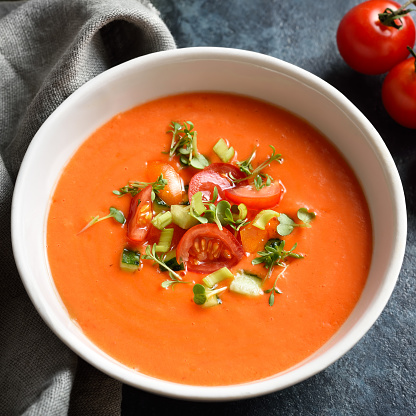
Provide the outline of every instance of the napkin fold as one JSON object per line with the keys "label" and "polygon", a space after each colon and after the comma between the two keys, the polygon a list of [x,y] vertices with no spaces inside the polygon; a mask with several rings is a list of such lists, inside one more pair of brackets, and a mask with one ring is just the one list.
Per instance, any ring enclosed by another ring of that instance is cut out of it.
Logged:
{"label": "napkin fold", "polygon": [[60,103],[87,81],[107,69],[135,57],[162,50],[175,48],[175,43],[169,31],[150,2],[146,0],[31,0],[27,1],[0,1],[0,245],[2,252],[0,256],[0,415],[120,415],[121,395],[121,383],[103,374],[76,356],[53,334],[40,318],[26,293],[15,266],[11,247],[10,226],[11,203],[14,183],[23,157],[30,142],[41,125]]}

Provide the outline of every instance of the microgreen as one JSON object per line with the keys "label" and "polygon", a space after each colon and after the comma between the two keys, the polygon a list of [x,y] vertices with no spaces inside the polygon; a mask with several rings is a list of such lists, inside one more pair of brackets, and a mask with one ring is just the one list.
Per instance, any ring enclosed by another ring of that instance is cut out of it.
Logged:
{"label": "microgreen", "polygon": [[277,231],[279,235],[283,236],[287,236],[293,231],[295,227],[303,227],[310,228],[311,226],[310,222],[316,217],[316,214],[307,210],[306,208],[300,208],[297,212],[297,217],[302,222],[301,224],[297,223],[293,220],[287,215],[282,213],[278,216],[279,224],[277,227]]}
{"label": "microgreen", "polygon": [[182,124],[172,121],[170,127],[172,128],[167,132],[172,133],[172,139],[169,154],[170,157],[177,155],[182,165],[187,166],[191,166],[198,169],[202,169],[210,164],[208,161],[203,155],[198,152],[197,145],[197,133],[194,129],[194,124],[189,121],[185,122]]}
{"label": "microgreen", "polygon": [[[193,288],[193,292],[194,296],[193,301],[198,305],[207,305],[207,304],[211,305],[220,303],[216,296],[227,289],[227,287],[222,287],[218,289],[212,290],[208,288],[201,284],[195,284]],[[215,298],[215,302],[210,302]]]}
{"label": "microgreen", "polygon": [[270,145],[272,150],[272,154],[268,158],[255,168],[252,167],[252,162],[256,155],[256,150],[254,150],[249,157],[245,160],[241,162],[236,162],[242,172],[246,174],[246,177],[244,178],[237,179],[230,176],[230,178],[234,183],[238,183],[245,180],[252,179],[255,186],[257,190],[259,190],[266,186],[270,186],[273,181],[273,179],[270,175],[260,172],[274,161],[276,161],[281,164],[282,162],[281,154],[277,154],[274,146]]}
{"label": "microgreen", "polygon": [[287,266],[284,267],[284,268],[278,275],[275,279],[273,286],[270,289],[264,290],[264,293],[269,294],[269,298],[268,302],[270,306],[273,306],[274,304],[275,298],[275,294],[281,294],[283,293],[280,289],[276,287],[277,281],[284,271],[286,270]]}
{"label": "microgreen", "polygon": [[178,263],[175,256],[171,257],[172,258],[167,259],[167,255],[162,256],[164,257],[159,257],[163,265],[159,264],[159,270],[162,272],[168,272],[171,280],[167,280],[162,282],[161,286],[166,289],[178,283],[192,283],[177,279],[177,277],[170,273],[168,269],[175,272],[184,270],[185,268],[183,263]]}
{"label": "microgreen", "polygon": [[153,246],[147,246],[144,255],[142,255],[142,259],[145,259],[152,260],[164,268],[169,272],[169,275],[173,281],[177,283],[182,282],[182,277],[178,274],[168,266],[156,252],[156,248],[157,244],[153,244]]}
{"label": "microgreen", "polygon": [[308,211],[308,209],[303,207],[304,208],[300,208],[297,212],[297,215],[298,219],[302,221],[305,225],[310,227],[310,224],[309,224],[316,216],[317,215],[313,212]]}
{"label": "microgreen", "polygon": [[206,301],[207,300],[206,291],[204,286],[200,284],[195,284],[193,288],[194,298],[193,297],[194,302],[198,305],[203,305]]}
{"label": "microgreen", "polygon": [[202,223],[216,223],[218,227],[221,231],[224,225],[228,225],[237,231],[242,227],[248,224],[250,222],[245,219],[247,214],[247,210],[244,204],[230,206],[232,205],[226,200],[222,200],[215,204],[218,197],[218,191],[216,186],[213,192],[212,199],[209,201],[202,201],[202,192],[198,192],[193,195],[190,202],[190,215]]}
{"label": "microgreen", "polygon": [[296,242],[289,251],[284,250],[285,241],[276,238],[268,240],[264,247],[264,251],[258,252],[259,256],[252,260],[252,264],[254,265],[263,263],[265,268],[269,270],[263,280],[269,279],[275,266],[283,267],[283,269],[277,276],[271,289],[264,290],[265,293],[269,293],[269,305],[273,306],[275,298],[275,294],[281,294],[282,292],[276,286],[277,281],[281,274],[286,270],[287,266],[284,262],[289,257],[299,259],[304,257],[302,255],[294,252],[297,246]]}
{"label": "microgreen", "polygon": [[284,250],[285,240],[281,240],[276,238],[268,240],[264,247],[264,251],[258,252],[259,257],[257,257],[252,260],[252,264],[254,265],[263,263],[265,268],[269,270],[268,271],[265,279],[270,277],[275,266],[285,267],[285,260],[289,257],[299,259],[304,257],[302,255],[294,252],[297,246],[297,242],[289,251]]}
{"label": "microgreen", "polygon": [[253,182],[257,190],[259,190],[267,186],[270,186],[273,181],[273,178],[269,175],[260,173],[255,177]]}
{"label": "microgreen", "polygon": [[227,206],[231,204],[224,200],[220,200],[216,206],[213,202],[208,202],[206,211],[204,213],[204,217],[208,222],[217,224],[218,227],[221,231],[223,228],[222,224],[223,225],[221,221],[223,218],[224,213]]}
{"label": "microgreen", "polygon": [[202,192],[200,191],[194,194],[191,199],[190,204],[190,213],[192,217],[196,218],[199,222],[203,223],[207,223],[209,222],[217,224],[220,230],[222,230],[222,226],[221,222],[218,217],[217,211],[217,207],[215,203],[218,197],[218,190],[216,186],[214,188],[211,201],[202,201]]}
{"label": "microgreen", "polygon": [[162,282],[161,286],[166,289],[167,289],[170,287],[174,288],[174,285],[181,283],[189,284],[190,282],[177,279],[175,276],[170,273],[169,275],[170,275],[171,280],[167,280]]}
{"label": "microgreen", "polygon": [[170,271],[167,269],[177,272],[177,271],[181,271],[185,269],[183,261],[182,263],[178,263],[176,259],[176,257],[173,257],[168,260],[166,260],[166,254],[164,257],[159,259],[163,262],[163,265],[159,265],[159,270],[162,272],[166,272]]}
{"label": "microgreen", "polygon": [[78,234],[82,233],[93,225],[99,222],[109,218],[113,218],[118,222],[122,224],[124,224],[126,220],[124,215],[123,212],[113,207],[110,207],[109,212],[109,214],[105,216],[100,218],[99,215],[95,216],[91,220]]}
{"label": "microgreen", "polygon": [[128,184],[118,190],[113,190],[113,194],[118,196],[122,196],[129,193],[133,197],[137,195],[140,191],[150,185],[152,185],[152,197],[151,195],[152,200],[155,200],[155,195],[159,190],[163,190],[166,185],[167,185],[168,181],[164,178],[162,173],[155,182],[146,182],[132,181]]}
{"label": "microgreen", "polygon": [[[221,210],[218,215],[223,225],[228,225],[237,232],[243,227],[249,224],[250,222],[246,217],[247,213],[247,209],[244,204],[236,205],[231,205],[226,201],[221,201],[217,206],[217,210],[220,208]],[[221,202],[224,202],[224,207],[218,207]]]}

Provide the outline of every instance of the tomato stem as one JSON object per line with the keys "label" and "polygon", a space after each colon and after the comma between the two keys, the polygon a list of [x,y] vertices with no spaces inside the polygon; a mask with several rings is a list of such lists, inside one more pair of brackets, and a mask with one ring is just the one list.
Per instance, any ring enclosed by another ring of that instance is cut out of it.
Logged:
{"label": "tomato stem", "polygon": [[[406,8],[412,4],[415,4],[416,6],[416,0],[410,0],[408,1],[397,10],[397,12],[399,12]],[[411,9],[410,11],[412,11]]]}
{"label": "tomato stem", "polygon": [[[416,4],[416,0],[410,0],[403,5],[398,9],[394,11],[390,8],[386,8],[383,13],[379,13],[378,17],[381,23],[386,26],[395,28],[399,30],[403,27],[403,22],[400,18],[405,16],[409,13],[416,10],[416,9],[407,9],[408,6],[412,4]],[[400,24],[396,22],[399,20]]]}

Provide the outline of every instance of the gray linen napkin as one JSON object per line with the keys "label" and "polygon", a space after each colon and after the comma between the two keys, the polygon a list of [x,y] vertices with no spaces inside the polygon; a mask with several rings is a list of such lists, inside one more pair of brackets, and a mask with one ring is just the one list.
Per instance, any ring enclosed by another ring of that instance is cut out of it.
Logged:
{"label": "gray linen napkin", "polygon": [[0,2],[0,248],[0,411],[0,415],[111,415],[120,413],[121,384],[103,374],[75,356],[43,323],[27,296],[16,269],[11,249],[10,226],[10,215],[13,186],[24,154],[35,133],[55,108],[82,84],[108,68],[135,57],[161,50],[175,48],[175,43],[169,31],[160,18],[156,9],[147,0],[32,0],[28,1]]}

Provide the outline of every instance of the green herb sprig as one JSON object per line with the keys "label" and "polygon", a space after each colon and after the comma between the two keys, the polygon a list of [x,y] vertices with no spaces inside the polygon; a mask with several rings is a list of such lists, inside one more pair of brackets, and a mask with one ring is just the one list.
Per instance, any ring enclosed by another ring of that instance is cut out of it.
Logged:
{"label": "green herb sprig", "polygon": [[173,276],[178,280],[182,280],[181,276],[178,274],[168,266],[166,264],[162,259],[156,252],[156,248],[157,244],[156,243],[151,246],[150,245],[146,247],[145,253],[142,257],[142,259],[145,259],[152,260],[156,263],[163,267]]}
{"label": "green herb sprig", "polygon": [[150,185],[152,185],[152,200],[156,199],[155,198],[155,194],[159,191],[164,189],[168,182],[166,178],[165,180],[162,173],[155,182],[146,182],[132,181],[128,184],[118,190],[113,190],[113,194],[118,196],[122,196],[130,193],[132,197],[136,196],[140,191]]}
{"label": "green herb sprig", "polygon": [[91,220],[78,234],[80,234],[89,228],[93,225],[101,221],[111,218],[115,219],[118,223],[124,224],[126,221],[125,217],[122,211],[119,210],[113,207],[110,207],[109,212],[109,214],[105,216],[100,218],[100,216],[98,215],[93,217]]}
{"label": "green herb sprig", "polygon": [[191,166],[198,169],[202,169],[209,165],[209,161],[202,154],[198,152],[197,143],[197,133],[194,129],[194,124],[189,121],[185,122],[182,124],[172,121],[170,127],[172,128],[167,132],[172,134],[172,139],[169,154],[170,157],[177,155],[181,163],[185,166]]}
{"label": "green herb sprig", "polygon": [[190,215],[195,218],[200,222],[204,224],[209,222],[216,223],[220,230],[222,230],[222,225],[220,220],[217,214],[217,207],[215,203],[218,197],[218,190],[215,186],[212,195],[212,199],[208,201],[202,201],[202,194],[200,191],[193,195],[190,202]]}
{"label": "green herb sprig", "polygon": [[[246,217],[247,213],[247,209],[244,204],[236,205],[231,205],[226,201],[220,201],[217,205],[217,211],[220,211],[217,215],[219,217],[222,224],[230,226],[236,233],[243,227],[249,224],[250,222]],[[221,207],[219,205],[222,203]]]}
{"label": "green herb sprig", "polygon": [[[195,284],[193,288],[193,289],[194,298],[193,299],[195,304],[199,305],[203,305],[208,303],[215,296],[216,298],[218,294],[223,292],[228,289],[226,288],[228,287],[223,287],[216,289],[213,290],[205,287],[204,285],[200,284]],[[217,301],[218,303],[218,298]]]}
{"label": "green herb sprig", "polygon": [[247,176],[244,178],[237,179],[230,175],[230,179],[236,184],[245,180],[253,179],[253,182],[257,190],[259,190],[266,186],[270,186],[273,181],[273,179],[270,175],[260,172],[274,161],[281,163],[283,162],[282,155],[276,153],[274,146],[270,145],[272,150],[272,154],[268,158],[255,168],[252,166],[252,162],[256,155],[256,148],[247,159],[241,162],[236,162],[241,172],[245,173]]}
{"label": "green herb sprig", "polygon": [[316,214],[307,210],[306,208],[300,208],[297,212],[297,217],[303,223],[297,223],[293,220],[287,215],[283,213],[278,216],[279,224],[277,227],[277,231],[279,235],[284,236],[288,235],[293,231],[295,227],[302,227],[311,228],[311,222],[316,216]]}
{"label": "green herb sprig", "polygon": [[184,270],[185,268],[183,263],[179,263],[176,261],[176,257],[173,257],[168,260],[166,260],[166,255],[162,257],[164,258],[160,258],[164,265],[159,265],[159,270],[162,272],[168,272],[171,280],[167,280],[163,282],[162,282],[161,286],[167,289],[179,283],[192,283],[190,282],[186,282],[182,280],[177,279],[172,273],[170,273],[168,269],[169,269],[176,272]]}
{"label": "green herb sprig", "polygon": [[156,248],[157,244],[156,243],[151,246],[147,246],[144,255],[142,255],[142,259],[152,260],[160,266],[167,270],[171,279],[162,283],[162,287],[167,288],[174,285],[178,283],[191,283],[182,280],[182,277],[171,268],[167,264],[156,252]]}
{"label": "green herb sprig", "polygon": [[[216,223],[218,227],[221,231],[224,225],[228,225],[236,231],[240,230],[240,228],[250,223],[246,218],[247,212],[246,206],[242,207],[245,204],[239,204],[242,206],[232,205],[226,200],[222,200],[215,204],[218,197],[218,191],[216,186],[214,188],[211,201],[202,201],[203,210],[201,206],[201,201],[197,195],[194,200],[194,195],[191,199],[190,206],[190,214],[200,222],[203,223]],[[233,215],[232,210],[239,212]]]}
{"label": "green herb sprig", "polygon": [[252,260],[252,264],[254,265],[263,263],[265,268],[269,270],[263,280],[267,280],[271,276],[275,266],[283,267],[284,269],[278,275],[275,280],[272,288],[264,291],[265,293],[269,293],[269,305],[273,306],[275,299],[275,294],[280,294],[282,293],[276,286],[277,281],[281,274],[286,270],[287,266],[284,262],[288,257],[298,259],[304,258],[301,254],[293,252],[297,246],[296,242],[289,251],[284,250],[285,240],[275,239],[271,239],[265,244],[264,251],[257,252],[260,255]]}
{"label": "green herb sprig", "polygon": [[[216,206],[212,200],[206,204],[207,208],[205,212],[203,217],[205,222],[215,223],[221,231],[223,228],[223,224],[224,212],[228,205],[231,205],[227,201],[223,200],[219,201]],[[216,200],[216,195],[214,199]],[[197,219],[200,220],[200,218]]]}
{"label": "green herb sprig", "polygon": [[207,298],[206,294],[206,290],[204,286],[200,284],[195,284],[193,288],[194,298],[193,297],[194,302],[198,305],[202,305],[206,302]]}
{"label": "green herb sprig", "polygon": [[284,267],[287,265],[283,262],[289,257],[299,259],[304,257],[302,255],[294,252],[297,246],[297,243],[294,244],[292,248],[288,251],[284,250],[285,240],[281,240],[277,238],[275,238],[267,241],[265,245],[264,250],[257,253],[260,257],[257,257],[252,260],[252,264],[254,265],[263,263],[265,268],[269,270],[268,271],[265,280],[271,276],[273,269],[276,265],[279,266]]}
{"label": "green herb sprig", "polygon": [[174,275],[170,274],[170,276],[171,280],[167,280],[162,282],[161,286],[166,289],[167,289],[170,287],[174,288],[172,287],[175,285],[181,283],[189,284],[190,282],[177,279]]}
{"label": "green herb sprig", "polygon": [[283,270],[279,273],[275,279],[273,286],[270,289],[264,290],[264,293],[269,294],[268,304],[273,307],[275,299],[275,294],[281,294],[283,293],[276,285],[279,278],[283,273],[286,270],[287,266],[285,266]]}

